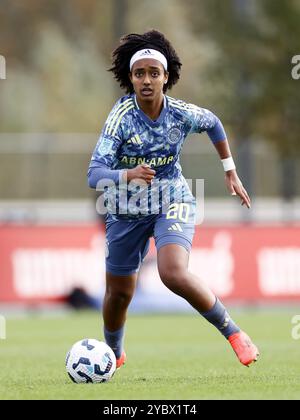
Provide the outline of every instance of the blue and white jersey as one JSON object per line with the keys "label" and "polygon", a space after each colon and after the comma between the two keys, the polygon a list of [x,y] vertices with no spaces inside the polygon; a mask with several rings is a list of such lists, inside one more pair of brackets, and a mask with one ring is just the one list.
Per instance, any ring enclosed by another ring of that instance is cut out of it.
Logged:
{"label": "blue and white jersey", "polygon": [[[139,210],[128,211],[128,207],[122,211],[122,204],[117,197],[117,206],[115,200],[116,187],[108,187],[104,195],[107,201],[107,209],[109,213],[115,213],[118,207],[117,214],[125,214],[129,217],[140,217],[162,210],[163,198],[151,208],[151,200],[155,194],[154,190],[160,188],[164,197],[164,191],[171,191],[171,202],[178,201],[193,201],[194,199],[185,179],[182,174],[182,169],[180,163],[180,153],[184,142],[189,134],[207,132],[213,142],[223,141],[227,138],[220,120],[210,111],[168,96],[164,96],[164,104],[159,118],[155,121],[151,120],[138,106],[135,94],[122,97],[116,104],[108,117],[92,156],[89,168],[88,176],[92,175],[94,169],[104,166],[113,170],[130,169],[142,164],[149,164],[156,172],[155,178],[152,182],[152,186],[138,188],[140,195]],[[129,191],[127,195],[128,200],[135,192]],[[128,185],[119,185],[120,189],[126,189]]]}

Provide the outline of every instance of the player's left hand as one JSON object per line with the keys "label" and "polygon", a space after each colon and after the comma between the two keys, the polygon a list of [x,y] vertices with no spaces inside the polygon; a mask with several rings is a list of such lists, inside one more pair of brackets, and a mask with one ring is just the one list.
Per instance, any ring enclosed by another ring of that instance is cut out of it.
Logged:
{"label": "player's left hand", "polygon": [[228,191],[232,194],[230,195],[234,196],[238,195],[241,199],[241,205],[246,205],[249,209],[251,206],[251,201],[249,196],[237,174],[236,170],[230,170],[225,173],[225,181]]}

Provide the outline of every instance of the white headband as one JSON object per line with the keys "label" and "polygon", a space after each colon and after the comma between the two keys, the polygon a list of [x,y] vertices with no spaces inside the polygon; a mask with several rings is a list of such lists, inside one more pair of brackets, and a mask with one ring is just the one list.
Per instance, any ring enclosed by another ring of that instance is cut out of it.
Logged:
{"label": "white headband", "polygon": [[166,58],[163,54],[156,50],[152,49],[144,49],[135,53],[132,57],[130,61],[130,70],[131,72],[132,68],[136,61],[146,58],[149,58],[154,59],[160,62],[163,66],[166,71],[167,71],[168,67],[167,59]]}

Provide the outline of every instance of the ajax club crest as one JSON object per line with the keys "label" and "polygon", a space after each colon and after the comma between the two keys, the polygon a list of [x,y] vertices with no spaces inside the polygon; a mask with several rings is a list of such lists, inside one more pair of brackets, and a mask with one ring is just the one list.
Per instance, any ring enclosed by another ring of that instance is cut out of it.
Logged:
{"label": "ajax club crest", "polygon": [[172,127],[168,132],[167,139],[170,144],[174,144],[178,143],[181,139],[182,137],[182,133],[180,129],[176,127]]}

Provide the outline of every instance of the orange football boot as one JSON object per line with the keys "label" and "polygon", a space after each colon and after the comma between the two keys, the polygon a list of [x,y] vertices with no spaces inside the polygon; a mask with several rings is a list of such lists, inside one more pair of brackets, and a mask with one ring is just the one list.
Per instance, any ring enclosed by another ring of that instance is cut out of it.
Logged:
{"label": "orange football boot", "polygon": [[258,348],[254,345],[248,335],[245,332],[241,331],[234,334],[229,337],[228,340],[241,363],[246,366],[249,367],[250,364],[257,361],[259,354]]}
{"label": "orange football boot", "polygon": [[123,351],[119,359],[116,359],[116,369],[122,368],[120,367],[125,364],[126,360],[126,355],[125,351]]}

